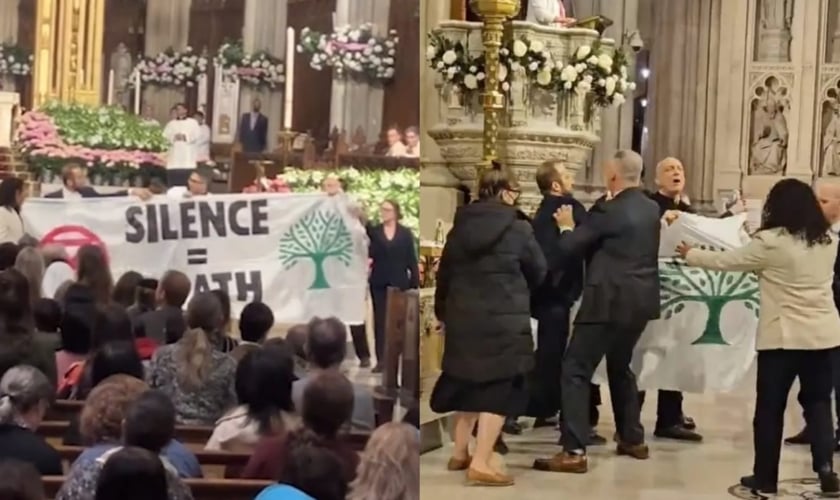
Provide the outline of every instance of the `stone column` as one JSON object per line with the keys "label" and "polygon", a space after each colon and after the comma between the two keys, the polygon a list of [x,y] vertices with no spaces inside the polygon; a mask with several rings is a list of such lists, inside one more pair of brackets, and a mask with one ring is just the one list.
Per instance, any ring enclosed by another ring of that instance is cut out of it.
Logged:
{"label": "stone column", "polygon": [[421,2],[421,27],[420,32],[425,39],[421,39],[419,59],[421,84],[419,100],[420,108],[421,147],[420,200],[421,212],[420,219],[420,235],[423,240],[434,240],[437,219],[452,222],[455,210],[462,201],[456,188],[460,183],[446,167],[436,143],[425,132],[442,119],[435,85],[435,74],[428,66],[425,55],[426,41],[424,35],[432,30],[439,22],[448,18],[450,10],[450,1]]}
{"label": "stone column", "polygon": [[[348,138],[352,137],[358,126],[364,130],[368,144],[377,141],[383,128],[389,124],[381,124],[384,100],[384,89],[371,85],[366,82],[347,79],[343,81],[334,80],[331,105],[331,113],[332,125],[347,131]],[[355,27],[367,22],[373,23],[376,35],[387,36],[389,26],[390,0],[338,0],[336,8],[336,26],[350,25]]]}
{"label": "stone column", "polygon": [[[243,31],[243,47],[246,52],[254,52],[260,50],[264,50],[278,57],[284,58],[286,43],[287,13],[287,2],[283,0],[268,2],[260,0],[246,0],[245,17]],[[278,145],[278,139],[277,134],[282,126],[283,86],[278,87],[274,90],[264,89],[258,90],[253,87],[241,85],[240,112],[245,112],[251,109],[253,99],[258,97],[262,105],[262,113],[268,117],[268,151],[274,150]]]}
{"label": "stone column", "polygon": [[[657,4],[653,19],[655,43],[651,46],[647,122],[649,133],[649,155],[645,158],[647,167],[652,169],[658,161],[667,156],[678,157],[686,167],[687,191],[694,203],[713,201],[715,129],[719,83],[718,55],[729,50],[721,44],[721,8],[722,0],[679,0]],[[674,47],[680,47],[679,55],[675,56]]]}
{"label": "stone column", "polygon": [[[145,55],[150,56],[155,55],[169,48],[176,50],[183,50],[188,45],[189,25],[191,0],[178,1],[166,0],[148,0],[146,10],[145,47]],[[169,122],[169,110],[175,103],[185,100],[185,90],[181,89],[146,86],[143,92],[143,102],[152,105],[154,117],[163,124]]]}
{"label": "stone column", "polygon": [[[19,0],[0,0],[0,43],[16,43],[18,36],[18,16]],[[15,91],[15,83],[13,78],[4,77],[0,85],[7,91]]]}

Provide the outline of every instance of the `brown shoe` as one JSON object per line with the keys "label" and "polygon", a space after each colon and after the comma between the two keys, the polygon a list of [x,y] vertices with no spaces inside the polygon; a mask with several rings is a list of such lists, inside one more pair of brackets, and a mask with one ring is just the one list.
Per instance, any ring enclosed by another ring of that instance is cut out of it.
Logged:
{"label": "brown shoe", "polygon": [[514,479],[510,475],[499,473],[488,473],[482,472],[469,468],[467,471],[467,480],[469,485],[474,486],[484,486],[501,487],[514,485]]}
{"label": "brown shoe", "polygon": [[588,469],[588,460],[586,455],[581,455],[562,452],[557,454],[553,457],[548,459],[536,459],[533,464],[533,468],[536,470],[554,472],[577,473],[586,473]]}
{"label": "brown shoe", "polygon": [[640,460],[644,460],[648,459],[650,454],[648,446],[644,444],[633,445],[619,442],[617,446],[617,454],[629,456]]}
{"label": "brown shoe", "polygon": [[468,469],[472,459],[469,455],[466,459],[460,459],[453,457],[451,457],[448,462],[446,467],[448,471],[463,471]]}

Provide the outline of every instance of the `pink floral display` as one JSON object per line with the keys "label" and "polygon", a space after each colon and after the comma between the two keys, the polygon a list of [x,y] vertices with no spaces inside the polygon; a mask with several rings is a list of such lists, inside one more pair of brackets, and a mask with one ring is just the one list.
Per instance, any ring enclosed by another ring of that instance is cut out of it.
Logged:
{"label": "pink floral display", "polygon": [[20,118],[17,130],[17,141],[25,155],[37,161],[38,158],[62,159],[71,159],[85,162],[87,166],[125,167],[138,168],[142,165],[164,166],[165,162],[159,153],[135,150],[117,149],[112,150],[69,144],[65,142],[51,117],[40,111],[29,111]]}
{"label": "pink floral display", "polygon": [[262,193],[266,192],[271,193],[291,193],[292,191],[289,185],[280,174],[273,179],[268,179],[266,176],[257,180],[251,185],[244,188],[242,192],[245,193]]}

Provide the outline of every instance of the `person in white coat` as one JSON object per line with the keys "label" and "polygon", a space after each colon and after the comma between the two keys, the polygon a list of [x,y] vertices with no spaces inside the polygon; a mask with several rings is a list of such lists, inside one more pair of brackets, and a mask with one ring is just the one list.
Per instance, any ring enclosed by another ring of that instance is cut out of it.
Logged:
{"label": "person in white coat", "polygon": [[554,25],[567,26],[575,22],[575,18],[566,17],[566,11],[562,0],[529,0],[527,6],[526,21],[543,25]]}
{"label": "person in white coat", "polygon": [[200,126],[196,120],[188,116],[186,104],[180,103],[173,108],[177,117],[170,121],[166,126],[163,133],[165,138],[169,141],[170,147],[167,156],[167,178],[169,185],[185,185],[190,173],[197,165],[195,145],[201,134]]}
{"label": "person in white coat", "polygon": [[205,163],[211,161],[211,130],[209,126],[206,122],[205,116],[203,112],[199,111],[195,113],[195,118],[199,125],[199,133],[195,142],[196,156],[196,161]]}
{"label": "person in white coat", "polygon": [[24,228],[22,219],[19,212],[25,196],[24,182],[18,178],[6,178],[0,184],[0,243],[4,243],[8,242],[17,243],[24,237]]}

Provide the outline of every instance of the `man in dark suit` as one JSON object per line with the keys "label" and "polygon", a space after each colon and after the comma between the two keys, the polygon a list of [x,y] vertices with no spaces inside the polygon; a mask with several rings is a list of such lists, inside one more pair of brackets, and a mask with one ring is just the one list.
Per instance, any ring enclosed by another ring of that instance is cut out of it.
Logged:
{"label": "man in dark suit", "polygon": [[539,470],[582,473],[588,470],[586,447],[590,432],[588,405],[591,379],[600,361],[606,356],[608,377],[613,408],[623,418],[618,424],[618,454],[646,460],[650,454],[644,442],[644,430],[640,421],[640,410],[636,380],[630,366],[633,350],[649,320],[660,317],[660,301],[658,255],[661,224],[657,206],[639,186],[643,159],[634,151],[622,150],[603,165],[604,180],[609,194],[608,200],[594,206],[584,223],[576,228],[571,205],[562,207],[555,216],[560,231],[556,259],[578,259],[589,254],[581,305],[575,320],[575,329],[563,360],[561,383],[563,421],[561,443],[564,451],[549,459],[538,459],[533,466]]}
{"label": "man in dark suit", "polygon": [[166,272],[160,281],[156,293],[157,309],[141,314],[137,319],[135,329],[141,336],[152,339],[161,345],[174,343],[180,339],[186,329],[186,324],[184,318],[183,305],[190,294],[192,285],[190,280],[183,272],[171,270]]}
{"label": "man in dark suit", "polygon": [[148,189],[142,188],[134,188],[106,194],[100,193],[88,185],[87,170],[77,163],[69,163],[62,168],[61,174],[63,187],[60,189],[45,195],[44,198],[57,199],[72,199],[106,197],[137,196],[144,200],[148,199],[153,195]]}
{"label": "man in dark suit", "polygon": [[261,113],[261,102],[257,97],[252,101],[252,112],[242,114],[238,130],[238,139],[242,147],[242,152],[253,153],[261,153],[266,149],[267,143],[267,139],[268,121],[266,116]]}
{"label": "man in dark suit", "polygon": [[[833,238],[840,238],[840,186],[826,181],[818,181],[815,187],[816,195],[826,218],[831,225],[831,230]],[[835,349],[833,364],[833,380],[835,400],[835,408],[838,427],[835,432],[835,449],[840,452],[840,349]],[[832,284],[835,306],[840,312],[840,248],[834,266],[834,272]],[[791,445],[810,444],[811,440],[806,426],[800,433],[785,439],[785,443]],[[800,405],[802,400],[802,392],[799,395]]]}

